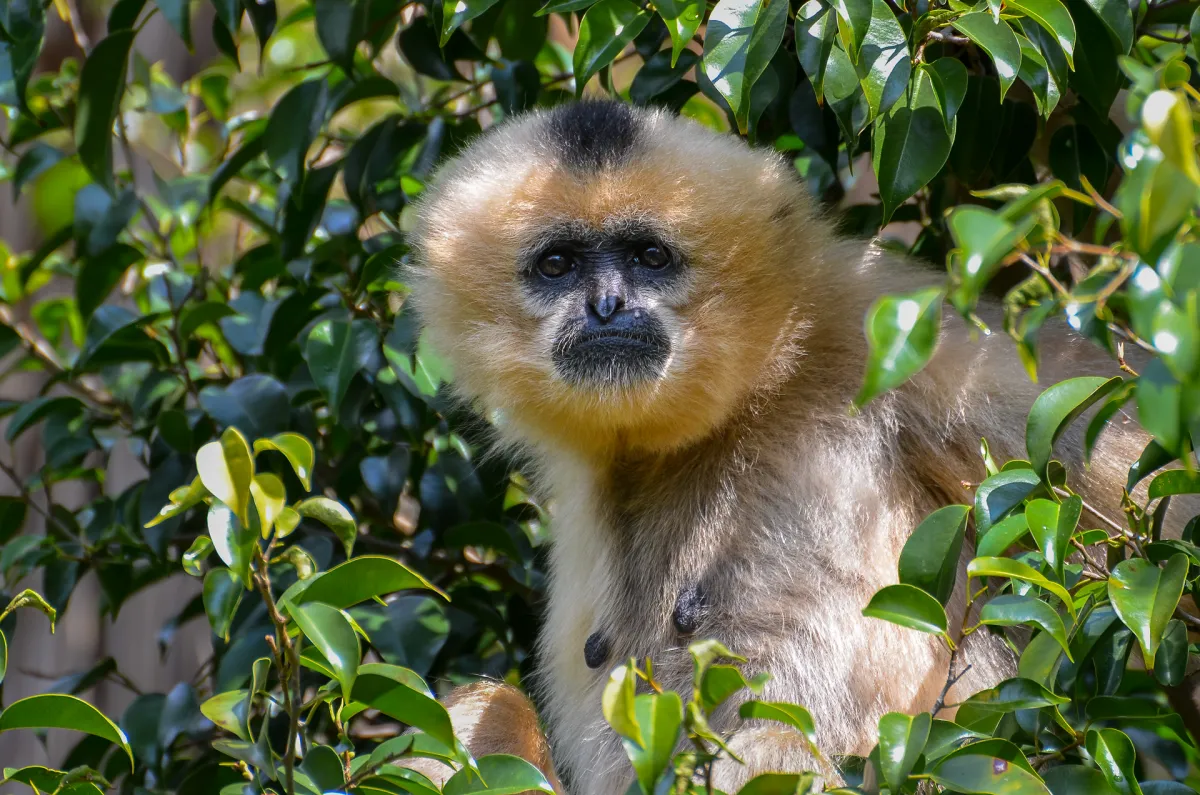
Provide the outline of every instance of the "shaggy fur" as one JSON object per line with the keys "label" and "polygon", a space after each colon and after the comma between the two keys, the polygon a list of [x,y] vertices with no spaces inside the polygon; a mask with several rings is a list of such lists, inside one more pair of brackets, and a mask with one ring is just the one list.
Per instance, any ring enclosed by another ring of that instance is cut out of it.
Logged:
{"label": "shaggy fur", "polygon": [[[802,703],[816,716],[819,741],[828,754],[869,752],[881,713],[930,709],[946,679],[947,655],[932,637],[860,615],[874,591],[897,581],[896,561],[908,533],[937,506],[971,500],[961,481],[982,479],[979,438],[986,435],[996,456],[1023,457],[1024,418],[1036,393],[1007,338],[972,339],[959,319],[947,316],[937,355],[921,375],[852,416],[848,408],[865,372],[864,312],[875,297],[936,283],[940,276],[881,253],[873,245],[836,239],[785,159],[662,112],[593,103],[584,112],[621,133],[620,145],[606,148],[556,111],[525,115],[485,134],[442,170],[423,200],[413,240],[416,252],[412,299],[435,346],[453,361],[459,394],[498,421],[500,442],[527,453],[554,518],[547,622],[541,642],[541,688],[555,765],[573,794],[622,795],[633,777],[619,743],[600,715],[600,694],[610,669],[628,657],[652,656],[660,682],[686,692],[690,685],[689,638],[714,637],[749,659],[748,671],[772,673],[764,698]],[[518,275],[522,257],[563,224],[608,231],[647,225],[659,230],[687,261],[687,279],[653,308],[666,327],[672,351],[662,377],[622,389],[586,388],[563,381],[552,364],[559,309],[531,298]],[[1074,485],[1115,516],[1122,473],[1143,442],[1134,431],[1118,426],[1089,472],[1079,465],[1075,435],[1059,446]],[[719,772],[723,791],[764,770],[812,766],[798,736],[776,726],[750,724],[734,743],[748,765],[726,764]],[[485,717],[484,699],[452,713],[475,752],[520,752],[531,707],[498,690],[507,707]],[[1042,341],[1043,381],[1048,384],[1081,372],[1117,374],[1109,360],[1059,332]],[[1001,644],[979,632],[965,651],[973,667],[948,701],[1013,674],[1014,662]],[[608,657],[595,669],[585,663],[585,643],[598,632]],[[739,725],[732,703],[713,720],[720,731]],[[961,576],[952,612],[963,604]],[[563,151],[572,140],[587,151]]]}

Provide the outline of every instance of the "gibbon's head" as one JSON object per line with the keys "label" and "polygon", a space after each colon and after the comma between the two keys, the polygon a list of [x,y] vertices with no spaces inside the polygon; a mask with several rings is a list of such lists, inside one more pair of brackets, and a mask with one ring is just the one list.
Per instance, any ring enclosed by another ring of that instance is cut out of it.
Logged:
{"label": "gibbon's head", "polygon": [[710,432],[765,382],[794,332],[797,283],[789,264],[820,245],[810,203],[792,165],[777,156],[665,112],[633,108],[620,102],[591,100],[528,114],[494,127],[441,168],[421,202],[411,240],[415,251],[411,298],[434,345],[454,366],[457,390],[487,411],[498,411],[518,437],[588,448],[669,450]]}

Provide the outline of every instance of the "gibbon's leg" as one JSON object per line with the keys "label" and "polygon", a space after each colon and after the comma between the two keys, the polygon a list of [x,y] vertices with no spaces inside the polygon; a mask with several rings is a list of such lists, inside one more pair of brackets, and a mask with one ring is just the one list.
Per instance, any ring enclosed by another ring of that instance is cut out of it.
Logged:
{"label": "gibbon's leg", "polygon": [[[474,757],[492,754],[507,754],[521,757],[538,768],[560,795],[563,790],[554,772],[549,746],[533,705],[519,689],[501,682],[482,681],[456,688],[444,701],[455,733]],[[405,766],[423,773],[441,787],[454,771],[434,759],[413,759],[404,761]]]}

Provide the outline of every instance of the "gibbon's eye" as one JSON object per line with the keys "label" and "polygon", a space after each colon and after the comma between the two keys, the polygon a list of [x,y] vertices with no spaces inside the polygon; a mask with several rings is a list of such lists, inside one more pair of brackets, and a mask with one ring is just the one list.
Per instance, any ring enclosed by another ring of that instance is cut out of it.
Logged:
{"label": "gibbon's eye", "polygon": [[671,260],[669,252],[662,246],[652,244],[646,246],[640,250],[636,256],[636,261],[640,264],[646,267],[657,270],[665,267],[669,264]]}
{"label": "gibbon's eye", "polygon": [[542,256],[537,264],[537,269],[543,276],[553,279],[560,278],[574,269],[575,264],[570,256],[561,252],[551,252]]}

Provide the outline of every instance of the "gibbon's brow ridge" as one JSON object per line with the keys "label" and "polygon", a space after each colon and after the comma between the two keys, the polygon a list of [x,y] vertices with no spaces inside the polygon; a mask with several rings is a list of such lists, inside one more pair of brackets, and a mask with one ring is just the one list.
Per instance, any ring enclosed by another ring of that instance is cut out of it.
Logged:
{"label": "gibbon's brow ridge", "polygon": [[562,163],[573,170],[588,172],[619,165],[628,160],[636,146],[639,129],[637,116],[629,106],[616,100],[585,100],[556,107],[548,114],[546,128],[551,147]]}

